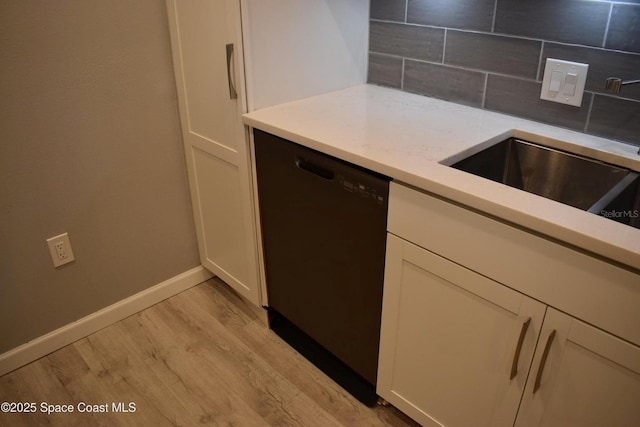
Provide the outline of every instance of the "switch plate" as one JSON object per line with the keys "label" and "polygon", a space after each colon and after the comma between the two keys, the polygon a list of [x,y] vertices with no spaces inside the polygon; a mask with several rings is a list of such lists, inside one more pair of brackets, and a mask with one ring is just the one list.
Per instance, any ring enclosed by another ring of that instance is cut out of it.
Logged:
{"label": "switch plate", "polygon": [[582,101],[588,68],[588,64],[574,62],[549,58],[547,58],[546,62],[541,94],[541,99],[579,107]]}
{"label": "switch plate", "polygon": [[52,237],[46,240],[47,242],[54,267],[57,267],[71,262],[75,260],[73,252],[70,243],[69,238],[67,233],[64,233],[57,236]]}

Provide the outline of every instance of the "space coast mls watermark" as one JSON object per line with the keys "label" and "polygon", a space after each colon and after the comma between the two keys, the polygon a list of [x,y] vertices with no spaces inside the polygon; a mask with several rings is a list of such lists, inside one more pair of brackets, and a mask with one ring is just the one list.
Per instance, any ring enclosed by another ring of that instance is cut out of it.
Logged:
{"label": "space coast mls watermark", "polygon": [[600,215],[601,215],[607,218],[614,219],[622,219],[627,218],[631,219],[640,217],[640,210],[636,209],[631,210],[604,210],[600,211]]}
{"label": "space coast mls watermark", "polygon": [[81,401],[75,404],[58,404],[46,402],[40,402],[39,404],[35,402],[3,402],[0,406],[1,412],[6,413],[33,413],[38,412],[50,415],[56,413],[130,413],[136,412],[136,402],[118,402],[96,403],[89,403]]}

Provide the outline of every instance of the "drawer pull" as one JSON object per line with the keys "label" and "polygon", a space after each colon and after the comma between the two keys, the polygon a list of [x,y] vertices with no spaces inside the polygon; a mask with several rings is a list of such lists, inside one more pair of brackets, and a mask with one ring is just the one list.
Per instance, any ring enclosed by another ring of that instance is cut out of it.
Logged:
{"label": "drawer pull", "polygon": [[530,317],[524,322],[523,322],[519,337],[516,348],[513,360],[510,375],[510,381],[517,375],[518,369],[517,370],[520,355],[521,351],[524,341],[525,336],[531,321]]}
{"label": "drawer pull", "polygon": [[535,394],[540,387],[541,379],[545,366],[550,348],[556,334],[555,328],[550,334],[547,340],[542,356],[536,377],[533,389],[533,394]]}
{"label": "drawer pull", "polygon": [[232,75],[231,70],[232,60],[234,49],[234,44],[226,44],[226,53],[227,73],[229,92],[230,99],[237,99],[237,95],[232,79]]}

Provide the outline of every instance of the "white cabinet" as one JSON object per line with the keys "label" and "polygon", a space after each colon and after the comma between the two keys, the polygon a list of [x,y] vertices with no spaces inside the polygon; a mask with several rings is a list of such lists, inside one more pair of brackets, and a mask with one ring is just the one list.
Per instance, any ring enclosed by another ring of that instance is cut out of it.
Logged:
{"label": "white cabinet", "polygon": [[426,426],[513,426],[545,311],[544,305],[489,279],[390,234],[388,238],[378,383],[378,394]]}
{"label": "white cabinet", "polygon": [[169,22],[182,130],[197,236],[202,264],[254,304],[260,304],[260,291],[258,279],[256,238],[250,170],[251,166],[247,136],[240,117],[245,110],[244,72],[240,18],[240,3],[236,0],[201,0],[195,1],[167,0]]}
{"label": "white cabinet", "polygon": [[166,0],[182,129],[198,243],[202,264],[256,305],[267,303],[260,269],[259,228],[256,219],[253,185],[251,141],[247,129],[242,125],[241,115],[250,110],[364,83],[366,79],[369,0],[306,2],[291,0]]}
{"label": "white cabinet", "polygon": [[[581,253],[427,194],[392,183],[391,189],[378,381],[378,394],[424,425],[431,426],[609,426],[640,426],[640,349],[637,345],[640,322],[639,274]],[[517,374],[511,379],[511,368],[517,359]]]}
{"label": "white cabinet", "polygon": [[[640,349],[615,337],[549,307],[545,318],[540,340],[515,426],[578,426],[582,427],[617,426],[640,426]],[[548,347],[546,360],[543,354]]]}

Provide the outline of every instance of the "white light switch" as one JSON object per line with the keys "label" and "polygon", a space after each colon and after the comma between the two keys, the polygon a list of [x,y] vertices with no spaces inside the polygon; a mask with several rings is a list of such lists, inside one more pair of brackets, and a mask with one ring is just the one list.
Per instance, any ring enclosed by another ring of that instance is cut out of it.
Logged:
{"label": "white light switch", "polygon": [[576,106],[581,105],[588,68],[588,64],[579,63],[568,61],[547,58],[543,80],[542,89],[540,99]]}
{"label": "white light switch", "polygon": [[564,76],[562,72],[558,71],[552,71],[551,80],[549,87],[549,90],[553,92],[559,92],[562,82]]}
{"label": "white light switch", "polygon": [[577,73],[567,73],[563,90],[563,94],[569,96],[574,96],[577,82]]}

